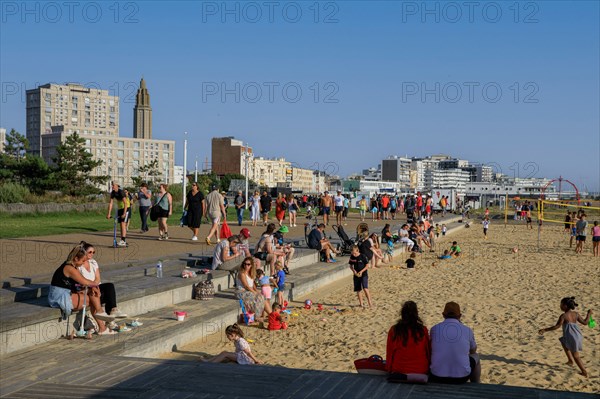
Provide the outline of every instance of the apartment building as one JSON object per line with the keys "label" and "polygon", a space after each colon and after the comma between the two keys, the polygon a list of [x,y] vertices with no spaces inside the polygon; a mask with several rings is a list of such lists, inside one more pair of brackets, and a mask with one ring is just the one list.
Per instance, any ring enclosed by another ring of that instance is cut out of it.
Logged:
{"label": "apartment building", "polygon": [[157,161],[162,181],[171,184],[174,180],[175,141],[152,139],[152,124],[150,96],[142,78],[136,99],[133,137],[119,137],[119,97],[109,95],[107,90],[84,87],[78,84],[59,85],[51,83],[27,91],[26,134],[30,144],[29,152],[41,156],[48,164],[53,164],[53,159],[56,155],[56,148],[70,135],[77,132],[85,141],[85,148],[96,158],[104,162],[95,170],[94,175],[108,175],[110,180],[126,186],[132,184],[131,178],[139,175],[139,168],[153,161]]}

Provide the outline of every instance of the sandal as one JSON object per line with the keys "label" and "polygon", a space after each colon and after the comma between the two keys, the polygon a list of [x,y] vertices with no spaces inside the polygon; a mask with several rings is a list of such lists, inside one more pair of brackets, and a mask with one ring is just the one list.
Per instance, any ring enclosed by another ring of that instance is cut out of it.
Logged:
{"label": "sandal", "polygon": [[98,332],[98,335],[115,335],[118,333],[114,331],[107,327],[104,331],[100,332]]}
{"label": "sandal", "polygon": [[134,327],[138,327],[143,325],[143,323],[138,321],[138,319],[136,319],[130,323],[129,322],[129,326]]}

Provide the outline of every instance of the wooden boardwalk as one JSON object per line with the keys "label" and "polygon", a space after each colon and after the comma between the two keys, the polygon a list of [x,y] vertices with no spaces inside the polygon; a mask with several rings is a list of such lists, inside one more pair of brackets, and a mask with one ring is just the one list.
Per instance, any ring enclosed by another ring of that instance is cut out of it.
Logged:
{"label": "wooden boardwalk", "polygon": [[0,391],[1,398],[121,398],[125,399],[140,398],[304,398],[393,398],[416,399],[467,399],[471,398],[510,399],[571,399],[596,398],[596,395],[487,384],[468,384],[453,386],[433,384],[419,385],[386,383],[385,377],[333,372],[304,370],[267,366],[242,366],[230,364],[211,364],[185,361],[118,357],[94,354],[75,354],[75,350],[68,350],[51,359],[44,359],[33,353],[24,363],[41,362],[31,369],[14,364],[7,369],[2,368],[2,387]]}

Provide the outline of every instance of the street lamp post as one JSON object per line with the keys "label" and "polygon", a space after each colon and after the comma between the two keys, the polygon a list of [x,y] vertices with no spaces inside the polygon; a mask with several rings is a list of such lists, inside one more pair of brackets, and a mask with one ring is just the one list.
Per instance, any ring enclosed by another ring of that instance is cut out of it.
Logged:
{"label": "street lamp post", "polygon": [[195,159],[195,168],[194,181],[197,182],[198,180],[198,156],[196,156]]}
{"label": "street lamp post", "polygon": [[249,184],[248,169],[249,159],[248,143],[246,143],[245,152],[245,207],[246,211],[248,208],[248,192]]}
{"label": "street lamp post", "polygon": [[187,170],[187,132],[184,132],[184,163],[183,167],[184,169],[183,174],[182,195],[182,203],[184,210],[185,208],[186,196],[186,192]]}

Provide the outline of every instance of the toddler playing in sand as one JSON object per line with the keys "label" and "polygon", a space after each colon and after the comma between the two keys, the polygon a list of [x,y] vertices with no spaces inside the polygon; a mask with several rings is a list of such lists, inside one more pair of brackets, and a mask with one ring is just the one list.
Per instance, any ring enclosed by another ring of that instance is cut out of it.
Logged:
{"label": "toddler playing in sand", "polygon": [[261,364],[252,353],[249,343],[245,339],[241,329],[236,323],[227,327],[225,331],[227,337],[229,341],[233,341],[235,346],[235,353],[225,351],[214,357],[213,358],[205,359],[203,361],[216,363],[233,362],[244,365],[255,364]]}
{"label": "toddler playing in sand", "polygon": [[268,322],[268,330],[287,330],[288,326],[284,319],[281,315],[281,305],[278,303],[273,303],[272,311],[269,315]]}
{"label": "toddler playing in sand", "polygon": [[581,371],[580,374],[587,378],[588,374],[580,358],[579,353],[582,349],[583,337],[577,322],[584,324],[588,324],[593,311],[588,310],[585,321],[574,309],[579,305],[574,301],[575,297],[566,297],[561,300],[560,309],[564,312],[559,318],[556,324],[551,327],[539,330],[539,334],[542,335],[546,332],[556,330],[562,326],[563,336],[559,339],[568,359],[567,365],[573,365],[573,359]]}
{"label": "toddler playing in sand", "polygon": [[459,256],[461,255],[461,249],[457,242],[458,241],[453,241],[452,245],[450,248],[450,250],[449,255],[458,257]]}

